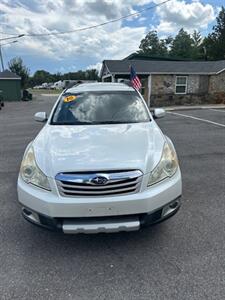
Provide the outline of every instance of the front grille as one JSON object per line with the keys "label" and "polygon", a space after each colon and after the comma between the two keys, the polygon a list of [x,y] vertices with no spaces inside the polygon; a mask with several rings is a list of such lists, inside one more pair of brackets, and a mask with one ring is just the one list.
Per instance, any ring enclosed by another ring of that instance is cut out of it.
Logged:
{"label": "front grille", "polygon": [[119,195],[125,195],[139,192],[140,190],[143,173],[138,170],[129,170],[127,171],[109,171],[97,172],[61,173],[57,174],[55,178],[58,188],[60,195],[67,197],[99,197]]}

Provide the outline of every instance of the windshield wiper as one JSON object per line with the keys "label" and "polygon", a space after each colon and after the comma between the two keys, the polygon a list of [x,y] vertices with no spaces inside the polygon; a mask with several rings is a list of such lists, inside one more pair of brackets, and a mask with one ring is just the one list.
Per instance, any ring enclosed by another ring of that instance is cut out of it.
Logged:
{"label": "windshield wiper", "polygon": [[98,124],[125,124],[129,122],[123,121],[116,121],[110,120],[112,121],[105,121],[93,123],[97,125]]}
{"label": "windshield wiper", "polygon": [[148,122],[151,120],[137,121],[115,121],[117,120],[113,121],[114,120],[110,121],[105,121],[93,123],[93,125],[102,124],[107,124],[105,125],[110,124],[128,124],[139,123]]}
{"label": "windshield wiper", "polygon": [[89,121],[83,122],[52,122],[52,125],[75,125],[73,126],[80,125],[99,125],[116,124],[124,124],[135,123],[148,122],[151,120],[139,121],[122,121],[111,120],[107,121],[93,122],[87,122]]}
{"label": "windshield wiper", "polygon": [[53,122],[52,125],[91,125],[94,123],[90,122]]}

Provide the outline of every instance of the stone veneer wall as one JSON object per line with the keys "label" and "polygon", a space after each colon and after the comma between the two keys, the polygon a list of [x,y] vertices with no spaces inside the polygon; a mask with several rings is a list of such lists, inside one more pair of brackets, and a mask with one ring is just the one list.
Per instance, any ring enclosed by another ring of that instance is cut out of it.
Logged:
{"label": "stone veneer wall", "polygon": [[219,93],[225,93],[225,71],[217,75],[214,75],[210,76],[209,83],[209,92],[210,94]]}
{"label": "stone veneer wall", "polygon": [[163,106],[186,105],[193,105],[225,103],[225,71],[219,75],[208,76],[196,75],[188,75],[188,81],[187,94],[183,95],[175,94],[176,75],[152,75],[152,86],[151,95],[150,106],[158,107]]}

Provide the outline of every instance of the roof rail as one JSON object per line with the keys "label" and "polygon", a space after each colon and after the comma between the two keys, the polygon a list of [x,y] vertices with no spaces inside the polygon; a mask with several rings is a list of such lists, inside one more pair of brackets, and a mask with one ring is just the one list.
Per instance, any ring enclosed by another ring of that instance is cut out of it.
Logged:
{"label": "roof rail", "polygon": [[78,81],[77,83],[70,85],[72,86],[68,85],[67,87],[63,92],[64,94],[67,90],[80,85],[84,83],[80,81],[81,82]]}
{"label": "roof rail", "polygon": [[136,91],[137,91],[132,84],[130,80],[126,79],[120,79],[119,83],[122,83],[132,88]]}
{"label": "roof rail", "polygon": [[128,79],[121,79],[123,78],[119,79],[118,83],[122,83],[128,86],[132,87],[131,81]]}

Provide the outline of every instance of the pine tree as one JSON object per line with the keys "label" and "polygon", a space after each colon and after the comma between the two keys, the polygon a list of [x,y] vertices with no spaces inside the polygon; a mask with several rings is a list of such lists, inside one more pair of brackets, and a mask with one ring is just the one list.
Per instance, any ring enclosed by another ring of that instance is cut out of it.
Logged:
{"label": "pine tree", "polygon": [[175,58],[184,58],[191,59],[193,56],[193,40],[190,34],[189,34],[182,28],[175,37],[173,41],[172,42],[170,53],[170,57],[171,56]]}
{"label": "pine tree", "polygon": [[192,35],[193,44],[191,45],[193,46],[192,53],[192,59],[203,59],[204,57],[204,50],[202,41],[202,37],[200,32],[195,30]]}
{"label": "pine tree", "polygon": [[156,31],[150,31],[146,36],[144,39],[142,39],[140,44],[138,53],[151,56],[160,56],[162,57],[167,56],[168,52],[167,51],[167,46],[165,41],[161,39],[159,39]]}
{"label": "pine tree", "polygon": [[216,20],[217,20],[217,24],[213,27],[213,32],[208,35],[209,36],[205,38],[204,42],[205,48],[206,46],[207,55],[209,59],[225,59],[225,9],[223,6],[222,8]]}

